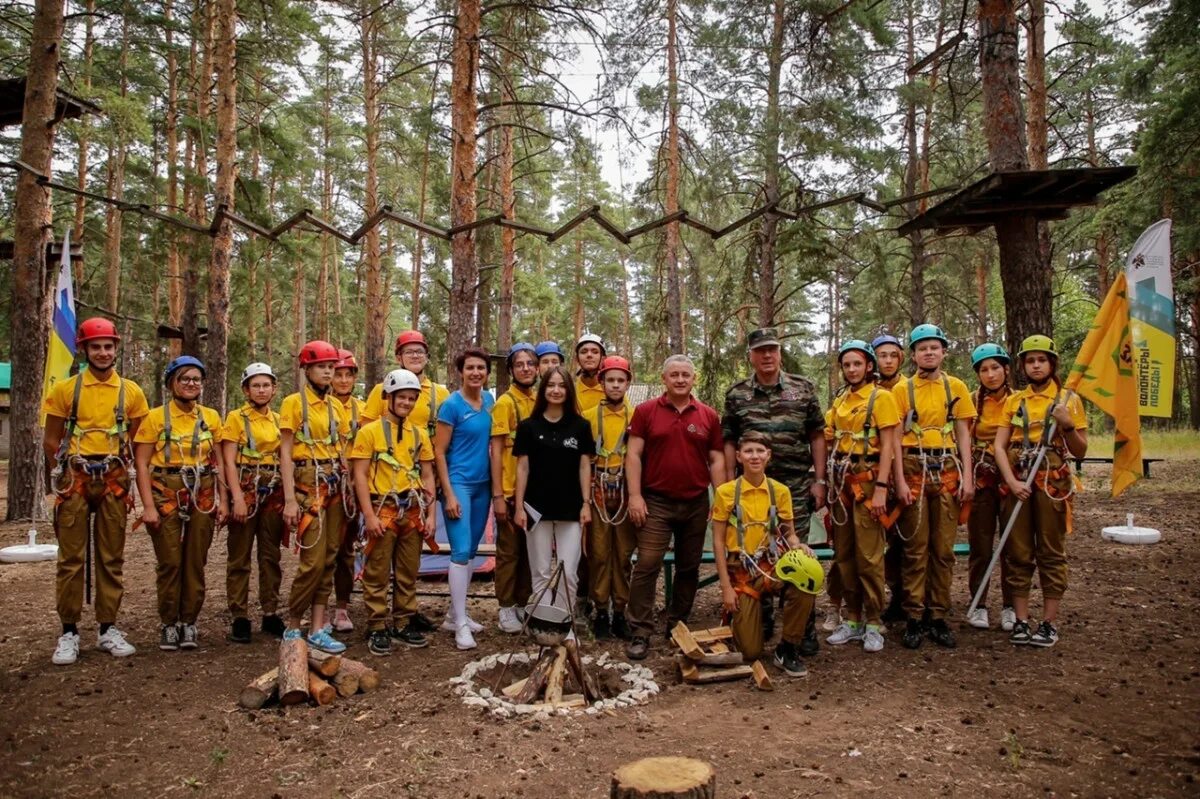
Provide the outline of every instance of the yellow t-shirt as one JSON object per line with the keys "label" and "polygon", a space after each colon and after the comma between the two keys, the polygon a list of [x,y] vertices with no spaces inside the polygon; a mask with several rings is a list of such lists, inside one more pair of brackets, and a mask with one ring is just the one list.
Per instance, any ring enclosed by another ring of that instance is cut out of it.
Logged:
{"label": "yellow t-shirt", "polygon": [[115,455],[120,454],[120,443],[116,437],[116,411],[122,384],[125,390],[124,405],[124,423],[144,418],[150,410],[142,389],[132,380],[120,378],[114,368],[104,380],[98,379],[87,366],[81,373],[56,383],[45,399],[43,407],[44,414],[67,420],[70,416],[77,381],[83,380],[77,411],[75,433],[68,445],[68,454],[88,456]]}
{"label": "yellow t-shirt", "polygon": [[492,411],[491,437],[503,436],[504,452],[502,458],[502,484],[503,492],[506,497],[512,497],[515,491],[517,460],[512,451],[518,423],[531,415],[536,399],[534,393],[526,393],[514,385],[497,399]]}
{"label": "yellow t-shirt", "polygon": [[[153,467],[205,465],[215,458],[214,448],[222,439],[222,423],[217,410],[194,404],[190,411],[184,411],[172,400],[166,405],[152,409],[139,427],[134,442],[141,444],[154,444],[154,450],[149,463]],[[166,433],[166,408],[169,408],[170,421],[169,452]]]}
{"label": "yellow t-shirt", "polygon": [[[257,411],[252,404],[246,403],[240,408],[229,413],[222,429],[221,441],[234,442],[238,446],[235,463],[251,465],[277,465],[280,442],[279,414],[268,407],[265,412]],[[247,430],[254,440],[251,448]]]}
{"label": "yellow t-shirt", "polygon": [[[450,396],[449,390],[443,385],[434,383],[422,374],[420,395],[406,420],[426,430],[427,434],[432,435],[432,431],[436,424],[437,413],[436,408],[440,407]],[[386,410],[381,384],[377,384],[370,393],[362,410],[362,424],[382,418]],[[435,397],[435,407],[431,409],[430,397]]]}
{"label": "yellow t-shirt", "polygon": [[577,377],[574,386],[576,397],[576,406],[580,413],[586,416],[591,410],[604,401],[606,397],[602,381],[598,380],[594,386],[588,386],[581,377]]}
{"label": "yellow t-shirt", "polygon": [[1012,395],[1009,390],[1002,394],[983,392],[981,404],[977,409],[978,413],[975,423],[973,433],[974,444],[976,448],[986,450],[987,454],[994,455],[994,441],[997,429],[1006,417],[1005,410],[1008,398]]}
{"label": "yellow t-shirt", "polygon": [[[1011,427],[1011,442],[1016,443],[1025,441],[1027,436],[1030,444],[1040,443],[1051,405],[1057,395],[1060,402],[1065,401],[1074,426],[1082,431],[1087,429],[1086,415],[1080,397],[1072,391],[1061,390],[1051,381],[1042,392],[1035,391],[1031,386],[1009,396],[1004,409],[1004,414],[998,426]],[[1063,434],[1056,429],[1055,437],[1060,438]]]}
{"label": "yellow t-shirt", "polygon": [[[910,383],[914,395],[918,418],[916,424],[922,431],[920,444],[926,449],[951,449],[955,447],[955,436],[953,425],[947,423],[947,398],[946,385],[950,390],[950,401],[953,405],[953,415],[956,420],[969,420],[977,417],[971,395],[965,384],[957,378],[944,374],[933,380],[926,380],[918,376],[902,378],[892,390],[901,421],[905,421],[911,408],[909,397]],[[902,439],[902,447],[918,447],[917,431],[913,429],[905,432]]]}
{"label": "yellow t-shirt", "polygon": [[866,420],[867,407],[870,402],[871,392],[876,392],[871,412],[870,436],[866,440],[866,455],[879,455],[879,430],[893,427],[901,421],[892,393],[886,389],[865,382],[857,391],[847,390],[836,398],[826,415],[826,438],[836,442],[836,452],[845,454],[864,455],[862,433]]}
{"label": "yellow t-shirt", "polygon": [[[307,384],[303,389],[308,405],[308,437],[303,433],[303,412],[300,393],[291,394],[283,400],[279,416],[281,429],[293,431],[294,436],[292,455],[293,460],[333,460],[340,457],[342,441],[349,431],[349,420],[344,406],[328,392],[324,400]],[[331,436],[331,415],[334,429]],[[311,435],[311,441],[304,440]]]}
{"label": "yellow t-shirt", "polygon": [[[609,452],[603,459],[598,455],[593,462],[600,468],[617,468],[623,465],[625,447],[622,438],[626,431],[632,418],[633,408],[626,400],[619,408],[614,408],[607,402],[600,403],[585,414],[591,426],[593,438],[601,450]],[[601,431],[599,421],[603,418],[603,431]]]}
{"label": "yellow t-shirt", "polygon": [[419,462],[430,462],[434,460],[433,450],[425,431],[405,420],[400,424],[388,419],[392,441],[389,463],[387,439],[384,428],[384,420],[376,420],[368,423],[358,432],[349,455],[351,460],[372,460],[368,470],[369,490],[372,495],[385,495],[391,492],[402,493],[421,486],[419,467]]}
{"label": "yellow t-shirt", "polygon": [[349,427],[348,431],[344,438],[344,448],[347,453],[353,446],[357,433],[366,423],[364,417],[365,401],[352,395],[345,400],[335,397],[344,407]]}
{"label": "yellow t-shirt", "polygon": [[740,514],[744,528],[743,535],[746,553],[755,554],[768,543],[771,497],[770,488],[774,490],[776,516],[781,521],[792,522],[793,510],[790,490],[780,482],[766,478],[760,486],[755,486],[745,477],[722,484],[716,490],[712,513],[712,520],[728,522],[726,533],[726,547],[729,552],[740,552],[736,524],[732,517],[737,483],[741,481],[741,495],[739,501]]}

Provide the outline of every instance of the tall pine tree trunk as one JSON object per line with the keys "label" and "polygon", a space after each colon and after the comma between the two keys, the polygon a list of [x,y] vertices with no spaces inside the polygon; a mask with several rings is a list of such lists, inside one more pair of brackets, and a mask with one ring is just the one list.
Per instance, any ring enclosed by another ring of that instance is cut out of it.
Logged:
{"label": "tall pine tree trunk", "polygon": [[[322,95],[322,184],[321,213],[324,220],[331,221],[333,192],[332,135],[331,117],[332,113],[332,68],[326,52],[324,67],[325,77]],[[318,273],[315,330],[318,338],[329,340],[328,290],[330,267],[334,245],[333,236],[324,233],[321,238],[320,268]],[[364,64],[364,76],[367,72],[365,62],[368,57],[368,20],[364,18],[362,23]],[[370,84],[364,84],[364,92],[371,92]]]}
{"label": "tall pine tree trunk", "polygon": [[[677,0],[667,0],[668,41],[667,46],[668,80],[666,162],[666,186],[665,211],[668,216],[679,210],[680,163],[678,117],[679,113],[678,80]],[[680,248],[680,227],[678,222],[672,222],[666,226],[666,299],[668,346],[672,353],[686,353],[683,326],[683,306],[679,264]]]}
{"label": "tall pine tree trunk", "polygon": [[[365,380],[369,386],[382,381],[387,364],[385,336],[389,302],[384,290],[386,281],[382,256],[379,227],[374,225],[365,237],[363,254],[366,278]],[[377,82],[379,18],[369,12],[369,4],[364,3],[361,30],[363,61],[363,81],[366,149],[365,156],[366,173],[364,187],[365,197],[364,210],[367,217],[374,215],[379,207],[378,179],[379,119],[379,86]]]}
{"label": "tall pine tree trunk", "polygon": [[[105,269],[106,279],[105,304],[114,314],[120,311],[120,283],[122,272],[121,254],[123,229],[123,213],[119,206],[108,203],[106,210]],[[124,199],[125,170],[127,149],[127,132],[119,126],[115,132],[116,141],[110,146],[109,152],[106,194],[118,200]],[[128,4],[123,5],[120,54],[118,59],[119,81],[119,97],[126,98],[128,90],[129,13]]]}
{"label": "tall pine tree trunk", "polygon": [[[179,108],[178,87],[178,67],[174,41],[173,0],[164,0],[163,8],[166,56],[167,102],[164,124],[164,133],[166,141],[166,202],[169,213],[177,213],[179,200],[178,184],[179,174],[178,166],[179,156],[178,123]],[[168,305],[168,321],[171,326],[181,326],[183,303],[183,280],[179,250],[179,231],[174,225],[168,225],[166,231],[166,245]],[[170,342],[170,356],[179,355],[181,340],[172,338]]]}
{"label": "tall pine tree trunk", "polygon": [[[207,137],[211,98],[209,90],[212,77],[212,60],[214,25],[214,15],[208,0],[195,0],[191,19],[193,36],[190,57],[190,86],[195,117],[195,125],[188,128],[188,150],[191,157],[192,177],[185,185],[185,193],[191,217],[197,225],[206,225],[210,222],[207,207],[208,166]],[[189,238],[191,243],[183,267],[183,284],[184,297],[181,325],[183,336],[180,352],[197,356],[201,354],[199,331],[200,274],[197,267],[200,256],[199,238],[193,233]]]}
{"label": "tall pine tree trunk", "polygon": [[[47,348],[50,311],[50,273],[46,263],[46,249],[52,237],[50,194],[29,172],[21,171],[17,175],[13,216],[14,258],[11,297],[11,330],[22,334],[11,336],[12,386],[10,417],[10,456],[7,489],[7,520],[33,519],[44,498],[39,411]],[[62,0],[37,0],[34,9],[21,132],[20,161],[48,175],[52,164],[57,78],[64,21]]]}
{"label": "tall pine tree trunk", "polygon": [[[1015,0],[980,0],[978,8],[984,125],[991,168],[997,171],[1027,170],[1025,113],[1022,102]],[[1007,345],[1015,352],[1024,337],[1034,333],[1053,335],[1051,277],[1040,260],[1036,218],[1029,214],[1012,214],[995,225],[999,247],[1001,279],[1005,302]]]}
{"label": "tall pine tree trunk", "polygon": [[[763,154],[765,199],[767,203],[778,202],[780,195],[780,166],[779,162],[780,132],[780,83],[783,60],[784,14],[785,0],[774,0],[772,12],[772,30],[768,54],[767,89]],[[764,215],[759,234],[759,325],[767,327],[774,325],[776,286],[775,257],[779,217],[773,210]]]}
{"label": "tall pine tree trunk", "polygon": [[[452,53],[451,110],[452,144],[451,204],[450,223],[452,227],[469,224],[476,220],[476,160],[477,138],[476,74],[478,70],[481,0],[459,0]],[[457,387],[458,381],[453,365],[454,358],[471,343],[478,276],[473,230],[457,234],[451,241],[451,278],[447,338],[447,378]]]}
{"label": "tall pine tree trunk", "polygon": [[[501,99],[503,104],[500,110],[502,125],[500,129],[499,180],[501,212],[505,219],[515,219],[516,197],[513,176],[514,165],[513,114],[510,68],[512,60],[509,50],[505,48],[502,61]],[[513,344],[512,323],[516,257],[516,231],[504,226],[500,231],[501,257],[501,273],[499,297],[497,343],[499,350],[504,354]],[[498,389],[502,382],[507,389],[508,377],[506,372],[498,378]]]}
{"label": "tall pine tree trunk", "polygon": [[[85,34],[82,76],[85,97],[90,97],[92,85],[92,71],[94,47],[94,16],[96,7],[95,0],[87,0],[85,7]],[[79,121],[77,164],[77,188],[81,191],[86,190],[89,155],[90,116],[84,115]],[[71,242],[82,243],[84,236],[86,198],[80,195],[75,198],[75,214]],[[74,278],[77,295],[83,282],[83,260],[74,261]]]}
{"label": "tall pine tree trunk", "polygon": [[[1027,118],[1026,122],[1029,168],[1033,170],[1044,170],[1048,168],[1048,123],[1047,90],[1045,71],[1045,0],[1028,0],[1026,7],[1028,15],[1026,19],[1027,42],[1025,62],[1026,72],[1025,81],[1027,89]],[[1051,266],[1051,238],[1048,224],[1042,221],[1038,226],[1038,254],[1044,268],[1049,270]]]}

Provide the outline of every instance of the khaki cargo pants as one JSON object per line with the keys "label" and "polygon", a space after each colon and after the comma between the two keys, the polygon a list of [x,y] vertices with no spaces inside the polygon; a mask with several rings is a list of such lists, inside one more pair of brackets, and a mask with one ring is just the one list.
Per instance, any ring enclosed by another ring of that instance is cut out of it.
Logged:
{"label": "khaki cargo pants", "polygon": [[[904,609],[910,619],[919,619],[927,606],[932,620],[945,619],[950,611],[950,594],[954,563],[954,546],[960,508],[956,493],[937,483],[936,479],[923,487],[914,503],[902,510],[898,523],[903,552],[901,577],[904,591]],[[911,489],[923,475],[920,458],[906,453],[903,458],[903,468]]]}
{"label": "khaki cargo pants", "polygon": [[[88,479],[81,484],[82,492],[74,492],[60,503],[55,511],[54,528],[59,547],[56,576],[56,608],[62,624],[76,624],[80,619],[84,597],[85,569],[89,514],[95,514],[95,549],[93,563],[95,578],[95,615],[98,623],[115,623],[123,595],[123,566],[130,479],[123,466],[118,465],[109,470],[109,474],[97,480]],[[117,497],[109,488],[108,479],[123,489],[124,496]]]}
{"label": "khaki cargo pants", "polygon": [[202,513],[197,507],[209,510],[215,503],[215,478],[211,474],[201,477],[199,496],[191,498],[185,511],[190,515],[186,522],[177,503],[184,483],[179,475],[152,470],[154,504],[160,516],[159,526],[149,529],[157,560],[156,577],[158,611],[162,624],[195,624],[204,603],[206,590],[205,569],[216,523],[212,513]]}
{"label": "khaki cargo pants", "polygon": [[[1052,499],[1040,485],[1045,475],[1039,474],[1038,480],[1033,484],[1031,497],[1021,507],[1005,547],[1004,555],[1008,568],[1004,583],[1011,596],[1026,598],[1030,595],[1033,574],[1036,567],[1043,598],[1061,599],[1067,589],[1068,573],[1066,542],[1071,499]],[[1060,480],[1050,480],[1050,489],[1060,495],[1070,494],[1072,477],[1068,474]],[[1048,471],[1061,470],[1063,461],[1056,453],[1047,453]],[[1005,516],[1011,513],[1017,501],[1015,496],[1009,495],[1004,500]],[[1016,464],[1018,451],[1010,449],[1010,461]]]}
{"label": "khaki cargo pants", "polygon": [[[291,617],[302,617],[313,605],[326,606],[333,587],[333,576],[345,521],[345,513],[337,486],[316,485],[316,467],[304,466],[295,468],[296,499],[300,507],[303,533],[297,531],[299,542],[299,564],[291,586],[288,604]],[[317,514],[317,502],[324,504],[322,511]],[[305,523],[305,515],[313,517]]]}
{"label": "khaki cargo pants", "polygon": [[[600,519],[600,515],[594,507],[588,533],[588,546],[590,570],[590,595],[598,610],[607,610],[610,599],[614,613],[623,613],[628,602],[632,569],[632,557],[637,548],[637,529],[628,517],[616,524],[608,523]],[[611,514],[618,511],[619,504],[606,504],[606,511]]]}
{"label": "khaki cargo pants", "polygon": [[869,624],[879,624],[884,598],[884,559],[885,537],[881,524],[871,513],[869,503],[856,501],[852,491],[848,489],[843,492],[840,505],[833,506],[835,567],[830,573],[839,575],[843,600],[847,610]]}
{"label": "khaki cargo pants", "polygon": [[419,571],[423,539],[420,533],[420,509],[417,507],[406,511],[386,527],[383,536],[375,540],[365,565],[361,579],[364,603],[368,611],[368,632],[374,632],[388,627],[388,593],[391,586],[393,592],[392,603],[391,626],[401,630],[417,610],[415,589]]}
{"label": "khaki cargo pants", "polygon": [[248,618],[248,599],[251,570],[251,555],[257,543],[258,599],[263,615],[276,615],[282,578],[281,561],[281,545],[283,526],[282,513],[280,505],[282,489],[277,487],[269,494],[262,496],[255,513],[244,522],[229,521],[227,548],[228,557],[226,573],[228,607],[232,618]]}
{"label": "khaki cargo pants", "polygon": [[525,532],[515,527],[511,521],[514,510],[513,498],[509,497],[505,499],[508,506],[508,519],[496,521],[496,547],[494,581],[495,593],[500,607],[523,607],[529,602],[532,592],[531,574],[526,536]]}
{"label": "khaki cargo pants", "polygon": [[739,557],[735,555],[727,562],[731,579],[736,588],[741,582],[747,590],[739,590],[737,609],[729,623],[738,649],[747,661],[761,657],[765,646],[762,613],[763,602],[773,601],[774,596],[781,591],[784,599],[782,641],[797,644],[803,640],[807,621],[813,611],[815,596],[800,591],[789,583],[780,584],[772,582],[768,587],[766,578],[761,575],[749,576]]}

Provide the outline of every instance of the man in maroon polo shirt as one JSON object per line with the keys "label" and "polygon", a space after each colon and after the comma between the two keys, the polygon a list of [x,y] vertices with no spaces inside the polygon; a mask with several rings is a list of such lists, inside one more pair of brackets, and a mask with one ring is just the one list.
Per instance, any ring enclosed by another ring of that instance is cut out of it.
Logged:
{"label": "man in maroon polo shirt", "polygon": [[625,652],[630,659],[641,660],[648,655],[658,577],[664,555],[674,536],[675,579],[667,629],[689,616],[696,592],[709,512],[708,487],[720,485],[726,478],[720,418],[715,410],[691,396],[696,368],[686,355],[671,355],[663,364],[664,395],[638,405],[630,422],[626,461],[629,517],[638,528],[637,560],[632,574],[626,614],[633,634]]}

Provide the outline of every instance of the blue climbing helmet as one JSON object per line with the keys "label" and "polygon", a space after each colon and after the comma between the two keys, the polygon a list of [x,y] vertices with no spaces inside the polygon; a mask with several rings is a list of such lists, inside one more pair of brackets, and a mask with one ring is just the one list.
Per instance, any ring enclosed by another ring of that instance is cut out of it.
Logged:
{"label": "blue climbing helmet", "polygon": [[202,377],[206,376],[206,370],[202,362],[198,359],[192,356],[184,355],[176,358],[169,362],[164,372],[164,385],[169,385],[174,374],[181,369],[188,367],[194,367],[200,370]]}
{"label": "blue climbing helmet", "polygon": [[994,359],[1005,365],[1011,364],[1011,359],[1007,351],[1001,346],[992,342],[988,342],[978,346],[972,351],[971,362],[973,367],[977,372],[983,360],[990,359]]}
{"label": "blue climbing helmet", "polygon": [[891,344],[903,350],[903,344],[898,338],[890,334],[883,334],[876,337],[871,343],[871,347],[875,349],[885,344]]}
{"label": "blue climbing helmet", "polygon": [[565,362],[566,356],[555,341],[543,341],[536,345],[534,349],[535,354],[539,359],[544,356],[550,354],[557,354]]}
{"label": "blue climbing helmet", "polygon": [[851,339],[843,343],[839,349],[838,358],[839,364],[843,355],[850,351],[858,351],[864,354],[874,367],[876,363],[876,358],[873,346],[863,340],[857,339]]}
{"label": "blue climbing helmet", "polygon": [[537,352],[534,346],[526,342],[517,342],[510,347],[506,359],[508,364],[511,365],[513,359],[519,352],[529,352],[533,354],[537,357]]}
{"label": "blue climbing helmet", "polygon": [[909,350],[913,349],[919,342],[930,339],[935,339],[940,341],[944,347],[948,348],[950,343],[947,337],[940,327],[932,324],[922,324],[913,328],[909,335]]}

